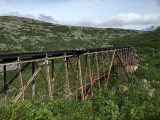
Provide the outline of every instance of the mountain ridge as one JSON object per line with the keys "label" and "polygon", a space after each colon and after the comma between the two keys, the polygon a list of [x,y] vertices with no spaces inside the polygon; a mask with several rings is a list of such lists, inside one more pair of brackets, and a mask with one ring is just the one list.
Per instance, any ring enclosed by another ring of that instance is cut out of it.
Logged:
{"label": "mountain ridge", "polygon": [[142,31],[132,30],[118,29],[117,27],[116,29],[112,28],[96,28],[88,27],[72,26],[68,26],[50,23],[42,21],[35,20],[33,19],[20,17],[12,16],[0,16],[0,48],[1,52],[9,52],[30,51],[39,51],[67,49],[91,48],[94,47],[104,47],[108,46],[108,41],[114,39],[118,37],[123,37],[129,35],[134,35],[143,33]]}
{"label": "mountain ridge", "polygon": [[160,26],[158,26],[152,25],[144,29],[141,30],[143,31],[153,31],[159,28]]}

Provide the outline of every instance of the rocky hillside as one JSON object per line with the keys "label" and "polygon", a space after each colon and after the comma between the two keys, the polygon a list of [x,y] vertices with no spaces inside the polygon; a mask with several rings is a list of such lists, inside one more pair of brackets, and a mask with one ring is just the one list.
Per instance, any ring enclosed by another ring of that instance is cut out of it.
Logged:
{"label": "rocky hillside", "polygon": [[143,31],[153,31],[159,28],[159,26],[151,25],[153,26],[148,27],[144,29],[141,30]]}
{"label": "rocky hillside", "polygon": [[134,35],[142,33],[142,31],[128,30],[121,29],[105,28],[95,28],[87,27],[67,26],[49,23],[26,18],[11,16],[0,16],[0,53],[4,52],[31,51],[55,50],[58,49],[69,49],[97,47],[104,47],[108,46],[108,41],[114,39],[118,37],[123,37],[129,35]]}

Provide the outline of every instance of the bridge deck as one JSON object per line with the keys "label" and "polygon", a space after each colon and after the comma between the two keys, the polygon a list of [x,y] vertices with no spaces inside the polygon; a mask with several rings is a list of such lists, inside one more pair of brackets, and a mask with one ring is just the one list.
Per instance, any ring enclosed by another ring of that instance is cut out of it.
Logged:
{"label": "bridge deck", "polygon": [[[98,48],[82,49],[77,49],[63,50],[47,51],[37,51],[25,52],[21,52],[5,53],[0,53],[0,65],[6,63],[17,61],[18,57],[22,59],[31,60],[32,57],[33,59],[37,59],[45,57],[47,55],[49,57],[57,57],[64,56],[64,54],[67,55],[74,55],[72,56],[80,55],[86,53],[96,52],[110,50],[108,51],[113,50],[126,48],[130,48],[135,46],[115,46],[113,47]],[[29,57],[31,57],[30,59]]]}
{"label": "bridge deck", "polygon": [[126,48],[130,48],[135,46],[115,46],[113,47],[98,48],[82,49],[75,49],[63,50],[47,51],[37,51],[33,52],[35,51],[27,52],[21,52],[5,53],[0,53],[0,57],[1,61],[3,59],[7,59],[21,57],[32,57],[41,56],[45,56],[46,54],[48,55],[59,56],[64,55],[64,53],[68,54],[77,55],[89,52],[96,52],[104,50],[104,51],[107,50],[112,50]]}

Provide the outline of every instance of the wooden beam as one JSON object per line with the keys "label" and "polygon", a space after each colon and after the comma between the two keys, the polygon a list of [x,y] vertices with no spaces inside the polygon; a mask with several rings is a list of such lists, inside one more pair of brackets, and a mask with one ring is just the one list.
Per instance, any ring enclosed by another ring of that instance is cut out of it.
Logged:
{"label": "wooden beam", "polygon": [[[9,65],[21,63],[27,63],[32,62],[43,61],[47,59],[45,57],[43,58],[31,60],[22,60],[18,62],[16,61],[17,62],[8,63],[0,64],[1,65]],[[72,57],[74,55],[67,55],[65,56],[61,56],[53,57],[49,57],[48,60],[61,58],[68,57]]]}
{"label": "wooden beam", "polygon": [[76,73],[77,71],[76,78],[76,101],[78,98],[78,84],[79,80],[78,69],[78,61],[76,61]]}
{"label": "wooden beam", "polygon": [[117,51],[114,51],[111,62],[108,73],[107,79],[105,83],[106,86],[108,83],[108,82],[110,75],[111,70],[113,63],[115,55],[115,52]]}
{"label": "wooden beam", "polygon": [[[32,100],[35,96],[35,80],[33,78],[32,83]],[[34,74],[35,70],[35,62],[32,62],[32,76]]]}
{"label": "wooden beam", "polygon": [[79,77],[81,90],[81,99],[84,100],[83,86],[82,76],[81,71],[81,65],[79,56],[77,56],[78,66]]}
{"label": "wooden beam", "polygon": [[129,77],[127,73],[124,65],[118,54],[117,55],[117,56],[122,66],[122,68],[123,68],[128,79],[129,81]]}
{"label": "wooden beam", "polygon": [[68,70],[68,58],[65,57],[64,59],[65,61],[65,78],[66,76],[65,83],[65,93],[66,97],[70,95],[70,87],[69,83]]}
{"label": "wooden beam", "polygon": [[86,85],[87,73],[87,55],[85,55],[85,86],[84,88],[85,90],[84,89],[85,93],[86,95]]}
{"label": "wooden beam", "polygon": [[92,73],[91,69],[90,60],[89,53],[87,56],[88,60],[88,64],[89,72],[89,76],[91,84],[91,95],[93,98],[93,94],[92,85],[93,87],[92,78]]}
{"label": "wooden beam", "polygon": [[98,62],[97,52],[96,54],[96,62],[97,70],[97,74],[98,82],[99,94],[101,94],[100,85],[99,72],[100,71],[99,68],[99,62],[98,64],[99,60]]}
{"label": "wooden beam", "polygon": [[51,100],[53,98],[52,93],[51,84],[50,75],[49,66],[49,62],[47,58],[46,56],[46,70],[47,74],[48,86],[49,96]]}
{"label": "wooden beam", "polygon": [[[104,76],[102,76],[98,78],[97,75],[95,75],[93,81],[91,82],[92,84],[97,80],[102,78]],[[85,98],[86,100],[91,90],[91,86],[89,89],[89,91],[88,89],[86,96],[85,94]],[[99,71],[101,69],[102,65],[100,65],[99,67]],[[97,79],[96,80],[96,78],[97,78]]]}
{"label": "wooden beam", "polygon": [[[23,88],[23,80],[22,79],[21,66],[19,62],[18,66],[19,78],[20,88],[20,92]],[[24,99],[24,94],[23,92],[22,99],[23,101]],[[20,61],[20,60],[18,56],[18,61]]]}
{"label": "wooden beam", "polygon": [[52,91],[54,91],[54,59],[52,59]]}
{"label": "wooden beam", "polygon": [[105,70],[104,57],[104,53],[102,51],[102,58],[103,66],[103,70],[104,82],[105,80]]}
{"label": "wooden beam", "polygon": [[4,90],[5,100],[5,102],[7,97],[6,97],[7,85],[6,87],[7,80],[6,67],[6,65],[3,66],[4,79]]}

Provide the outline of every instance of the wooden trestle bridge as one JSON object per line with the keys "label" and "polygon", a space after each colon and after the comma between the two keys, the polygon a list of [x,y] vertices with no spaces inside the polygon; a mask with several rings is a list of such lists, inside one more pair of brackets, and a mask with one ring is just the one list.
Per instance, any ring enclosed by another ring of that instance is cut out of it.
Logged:
{"label": "wooden trestle bridge", "polygon": [[4,100],[9,99],[13,99],[16,103],[19,99],[23,99],[21,100],[32,98],[36,98],[40,99],[48,95],[51,100],[55,96],[62,96],[66,97],[73,96],[82,100],[86,99],[89,95],[93,96],[93,88],[97,87],[100,94],[100,88],[108,84],[113,68],[119,79],[123,82],[127,81],[134,83],[134,73],[137,68],[137,55],[136,50],[134,46],[115,46],[117,47],[100,48],[73,50],[48,51],[42,52],[28,52],[12,53],[8,53],[0,54],[0,98]]}

